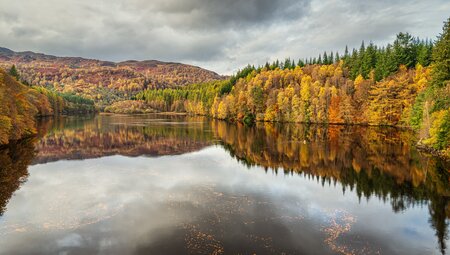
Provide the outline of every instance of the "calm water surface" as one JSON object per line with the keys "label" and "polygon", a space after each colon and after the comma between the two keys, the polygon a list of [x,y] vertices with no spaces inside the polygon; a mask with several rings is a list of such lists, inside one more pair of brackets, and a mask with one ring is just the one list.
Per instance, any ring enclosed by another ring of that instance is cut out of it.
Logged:
{"label": "calm water surface", "polygon": [[327,127],[313,126],[260,124],[250,127],[201,118],[155,115],[130,116],[120,115],[98,115],[87,117],[70,117],[42,120],[39,138],[22,141],[0,149],[0,254],[446,254],[449,245],[448,230],[450,211],[449,166],[438,160],[418,153],[412,145],[415,141],[409,132],[392,129],[334,126]]}

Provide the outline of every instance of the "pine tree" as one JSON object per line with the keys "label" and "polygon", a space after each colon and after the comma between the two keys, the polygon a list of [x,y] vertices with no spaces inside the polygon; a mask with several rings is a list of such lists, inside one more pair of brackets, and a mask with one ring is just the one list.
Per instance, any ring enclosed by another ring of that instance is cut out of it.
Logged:
{"label": "pine tree", "polygon": [[413,37],[408,33],[399,33],[397,36],[396,40],[394,42],[394,54],[396,59],[397,65],[403,64],[404,65],[409,68],[411,68],[415,66],[416,62],[416,54],[415,50]]}
{"label": "pine tree", "polygon": [[353,80],[354,79],[359,75],[360,71],[359,72],[360,67],[359,62],[359,58],[358,51],[355,49],[353,49],[351,57],[349,59],[348,64],[349,62],[350,76]]}
{"label": "pine tree", "polygon": [[422,66],[426,66],[430,65],[431,61],[432,50],[432,46],[430,47],[428,43],[428,39],[427,41],[421,41],[417,46],[417,50],[416,48],[417,54],[417,63],[421,64]]}
{"label": "pine tree", "polygon": [[360,56],[362,57],[362,56],[365,52],[365,44],[364,40],[363,40],[360,47],[359,52]]}
{"label": "pine tree", "polygon": [[439,35],[434,48],[432,56],[434,64],[434,67],[432,71],[432,82],[434,86],[440,87],[444,87],[450,80],[450,18],[448,18],[446,22],[444,22],[443,32]]}
{"label": "pine tree", "polygon": [[392,45],[388,44],[386,48],[386,65],[385,70],[383,74],[383,78],[384,78],[397,71],[399,67],[395,53],[394,54]]}
{"label": "pine tree", "polygon": [[12,66],[9,71],[9,75],[10,75],[16,79],[18,81],[20,80],[20,76],[15,66],[16,65],[12,65]]}
{"label": "pine tree", "polygon": [[328,56],[326,52],[327,51],[324,51],[323,58],[323,64],[328,64]]}
{"label": "pine tree", "polygon": [[283,69],[291,69],[291,62],[290,58],[286,58],[284,64]]}
{"label": "pine tree", "polygon": [[374,43],[370,43],[368,47],[365,50],[362,57],[361,58],[361,73],[360,73],[363,77],[367,79],[372,69],[375,68],[376,62],[376,47],[372,44]]}

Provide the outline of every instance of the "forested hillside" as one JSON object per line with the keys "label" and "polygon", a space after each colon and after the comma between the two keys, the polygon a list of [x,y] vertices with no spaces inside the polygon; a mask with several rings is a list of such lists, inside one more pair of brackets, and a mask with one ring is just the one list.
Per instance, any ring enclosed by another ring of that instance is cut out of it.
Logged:
{"label": "forested hillside", "polygon": [[222,76],[210,71],[194,66],[176,63],[163,62],[154,60],[144,61],[127,61],[118,63],[74,57],[58,57],[32,52],[15,52],[5,48],[0,48],[0,68],[7,70],[13,65],[15,65],[23,83],[47,88],[60,93],[69,93],[85,97],[95,101],[97,106],[101,108],[115,101],[129,99],[140,91],[147,88],[170,88],[195,83],[222,79]]}
{"label": "forested hillside", "polygon": [[[46,116],[64,113],[85,113],[95,111],[94,102],[72,94],[59,94],[53,91],[48,90],[42,87],[32,87],[24,85],[16,80],[17,77],[11,76],[0,68],[0,145],[8,143],[11,140],[17,140],[36,132],[35,125],[35,116]],[[15,75],[13,68],[9,72]]]}
{"label": "forested hillside", "polygon": [[300,60],[296,63],[289,58],[283,62],[277,61],[257,68],[249,66],[227,81],[193,85],[180,89],[146,90],[136,96],[137,99],[146,101],[148,105],[158,110],[169,111],[183,111],[195,114],[209,115],[221,119],[236,120],[249,123],[255,121],[342,124],[358,124],[399,126],[412,128],[420,134],[420,142],[450,155],[450,34],[449,19],[445,24],[442,32],[435,43],[417,39],[406,33],[399,33],[394,43],[381,47],[370,44],[366,47],[363,42],[359,50],[353,49],[350,55],[346,47],[344,55],[325,53],[314,59]]}

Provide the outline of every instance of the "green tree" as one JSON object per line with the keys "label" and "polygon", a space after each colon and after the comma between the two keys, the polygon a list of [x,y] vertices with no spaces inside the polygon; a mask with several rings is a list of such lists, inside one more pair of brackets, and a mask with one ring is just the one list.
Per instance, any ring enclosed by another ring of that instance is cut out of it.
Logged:
{"label": "green tree", "polygon": [[433,44],[431,43],[427,41],[423,42],[423,41],[418,44],[417,49],[417,62],[423,66],[429,66],[431,62],[432,52],[433,48]]}
{"label": "green tree", "polygon": [[363,77],[367,79],[371,70],[375,68],[376,62],[376,47],[372,44],[374,43],[370,43],[368,47],[363,52],[361,58],[361,73],[360,73]]}
{"label": "green tree", "polygon": [[323,64],[329,64],[328,56],[326,51],[324,51],[323,56]]}
{"label": "green tree", "polygon": [[12,66],[9,71],[9,75],[10,75],[16,79],[18,82],[20,78],[20,76],[17,70],[15,65],[12,65]]}
{"label": "green tree", "polygon": [[394,52],[397,64],[397,66],[401,64],[402,64],[410,68],[414,67],[416,63],[416,54],[414,45],[413,38],[409,33],[400,33],[396,35],[398,36],[394,42]]}
{"label": "green tree", "polygon": [[432,84],[438,87],[443,87],[449,82],[450,78],[450,18],[448,18],[446,22],[444,22],[443,32],[439,35],[437,40],[433,51],[432,56],[434,62],[434,66],[432,72]]}

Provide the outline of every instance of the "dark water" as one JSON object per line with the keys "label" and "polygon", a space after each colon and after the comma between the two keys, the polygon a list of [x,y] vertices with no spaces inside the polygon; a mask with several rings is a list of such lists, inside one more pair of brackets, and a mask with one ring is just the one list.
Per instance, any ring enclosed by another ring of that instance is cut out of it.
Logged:
{"label": "dark water", "polygon": [[449,167],[439,160],[419,154],[413,147],[414,139],[409,132],[392,129],[334,126],[326,127],[314,126],[261,124],[251,127],[200,118],[155,115],[139,116],[116,116],[99,115],[88,117],[71,117],[43,120],[40,124],[40,137],[15,143],[0,150],[0,254],[445,254],[449,245],[448,230],[450,211]]}

